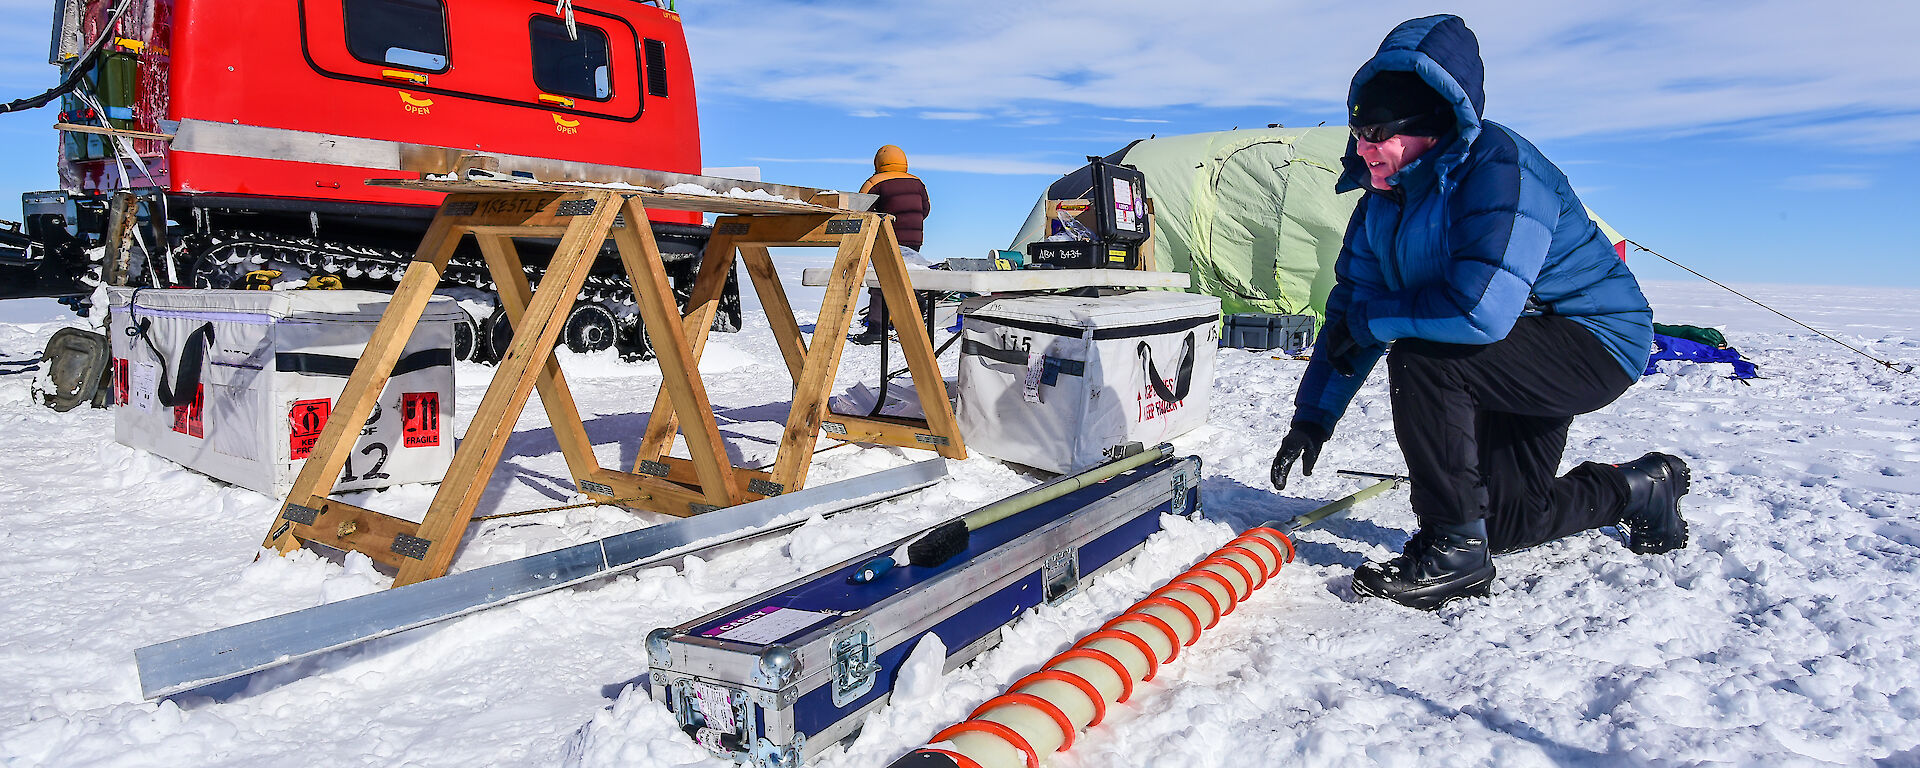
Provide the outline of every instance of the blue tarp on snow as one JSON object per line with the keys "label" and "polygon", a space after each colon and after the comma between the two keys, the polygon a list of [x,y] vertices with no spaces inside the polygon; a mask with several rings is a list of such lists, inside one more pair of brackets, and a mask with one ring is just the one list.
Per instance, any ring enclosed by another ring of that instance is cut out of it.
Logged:
{"label": "blue tarp on snow", "polygon": [[1749,379],[1757,376],[1757,368],[1750,362],[1745,360],[1736,349],[1729,347],[1715,347],[1691,340],[1656,334],[1654,338],[1654,348],[1643,376],[1658,373],[1658,362],[1665,360],[1678,360],[1702,363],[1730,363],[1733,367],[1733,379]]}

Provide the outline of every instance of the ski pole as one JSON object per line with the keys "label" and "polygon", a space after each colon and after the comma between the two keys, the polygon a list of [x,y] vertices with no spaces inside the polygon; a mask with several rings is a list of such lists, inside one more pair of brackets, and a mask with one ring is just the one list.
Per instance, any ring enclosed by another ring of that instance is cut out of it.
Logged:
{"label": "ski pole", "polygon": [[1270,521],[1263,525],[1289,534],[1349,510],[1360,503],[1411,481],[1405,476],[1349,470],[1339,470],[1340,475],[1379,480],[1373,484],[1346,496],[1284,522]]}

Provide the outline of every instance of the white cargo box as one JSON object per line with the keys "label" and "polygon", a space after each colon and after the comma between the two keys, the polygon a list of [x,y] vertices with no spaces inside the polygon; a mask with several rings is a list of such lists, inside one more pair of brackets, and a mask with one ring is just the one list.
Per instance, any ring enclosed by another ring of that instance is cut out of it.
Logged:
{"label": "white cargo box", "polygon": [[[386,307],[389,295],[362,291],[262,291],[161,289],[114,289],[110,297],[109,335],[112,341],[116,441],[164,457],[212,477],[279,498],[287,494]],[[434,297],[406,346],[339,479],[336,490],[362,490],[407,483],[438,482],[449,466],[454,446],[452,427],[454,400],[453,327],[462,312],[450,298]]]}
{"label": "white cargo box", "polygon": [[958,376],[958,423],[968,447],[986,455],[1055,472],[1070,472],[1098,463],[1129,442],[1153,445],[1197,428],[1208,420],[1221,305],[1217,296],[1151,291],[1092,298],[1063,296],[981,297],[962,302],[962,348]]}

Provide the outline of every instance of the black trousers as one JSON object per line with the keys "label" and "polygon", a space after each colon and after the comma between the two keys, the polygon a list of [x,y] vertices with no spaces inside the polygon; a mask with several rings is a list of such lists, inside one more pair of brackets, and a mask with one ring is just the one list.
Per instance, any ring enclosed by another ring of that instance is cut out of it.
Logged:
{"label": "black trousers", "polygon": [[1393,344],[1388,359],[1394,428],[1412,479],[1412,507],[1423,527],[1487,520],[1491,548],[1498,553],[1516,550],[1615,522],[1626,504],[1627,486],[1619,471],[1610,465],[1587,462],[1556,479],[1572,417],[1601,408],[1619,397],[1635,381],[1591,331],[1564,317],[1522,317],[1504,340],[1488,345],[1458,345],[1403,338]]}

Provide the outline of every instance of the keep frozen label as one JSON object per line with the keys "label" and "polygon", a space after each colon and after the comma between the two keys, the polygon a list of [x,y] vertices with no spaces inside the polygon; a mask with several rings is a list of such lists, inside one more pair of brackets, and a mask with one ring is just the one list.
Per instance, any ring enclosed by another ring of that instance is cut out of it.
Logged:
{"label": "keep frozen label", "polygon": [[830,618],[831,614],[802,610],[767,606],[739,618],[702,632],[702,636],[755,644],[768,644]]}

